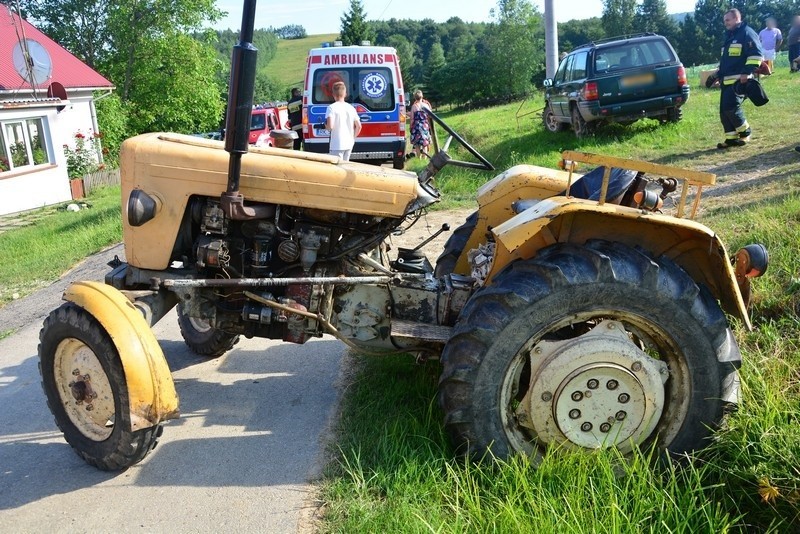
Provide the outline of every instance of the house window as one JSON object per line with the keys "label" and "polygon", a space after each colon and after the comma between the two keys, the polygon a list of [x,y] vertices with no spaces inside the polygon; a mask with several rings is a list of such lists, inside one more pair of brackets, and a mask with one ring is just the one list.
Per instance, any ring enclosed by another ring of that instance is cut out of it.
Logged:
{"label": "house window", "polygon": [[51,163],[47,147],[43,118],[27,119],[0,123],[0,173],[28,166],[33,166]]}

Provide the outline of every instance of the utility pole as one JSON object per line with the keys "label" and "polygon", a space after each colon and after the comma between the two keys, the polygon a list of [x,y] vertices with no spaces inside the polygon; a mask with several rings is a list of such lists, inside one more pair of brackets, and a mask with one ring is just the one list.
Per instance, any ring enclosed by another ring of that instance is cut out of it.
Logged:
{"label": "utility pole", "polygon": [[544,18],[545,22],[546,60],[546,74],[547,78],[553,78],[558,65],[558,41],[556,17],[555,13],[554,0],[545,0]]}

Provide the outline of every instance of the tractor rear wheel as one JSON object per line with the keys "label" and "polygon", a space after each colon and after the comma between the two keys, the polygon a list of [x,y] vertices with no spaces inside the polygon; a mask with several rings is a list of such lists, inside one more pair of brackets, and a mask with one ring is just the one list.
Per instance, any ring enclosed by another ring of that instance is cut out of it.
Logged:
{"label": "tractor rear wheel", "polygon": [[722,418],[726,401],[737,398],[740,355],[719,306],[707,290],[699,288],[685,272],[667,258],[654,259],[639,250],[603,241],[591,241],[584,246],[557,244],[542,250],[534,259],[515,261],[470,299],[442,353],[443,372],[440,379],[439,402],[445,416],[445,425],[456,449],[475,458],[489,451],[501,458],[517,452],[538,457],[550,443],[574,449],[593,449],[613,446],[627,453],[634,445],[653,445],[676,455],[703,447]]}
{"label": "tractor rear wheel", "polygon": [[76,453],[88,463],[100,469],[109,471],[125,469],[139,462],[154,448],[163,429],[161,425],[137,431],[132,430],[126,380],[119,354],[107,332],[91,314],[74,304],[67,303],[52,312],[45,320],[40,334],[39,365],[44,393],[56,424]]}
{"label": "tractor rear wheel", "polygon": [[180,332],[186,344],[195,354],[209,358],[216,358],[228,352],[239,340],[239,335],[227,333],[210,326],[207,321],[191,317],[184,311],[183,304],[178,305],[178,320]]}
{"label": "tractor rear wheel", "polygon": [[470,237],[477,225],[478,217],[477,211],[469,215],[463,224],[457,228],[445,243],[442,253],[437,260],[435,266],[434,275],[438,278],[452,273],[458,260],[462,253]]}

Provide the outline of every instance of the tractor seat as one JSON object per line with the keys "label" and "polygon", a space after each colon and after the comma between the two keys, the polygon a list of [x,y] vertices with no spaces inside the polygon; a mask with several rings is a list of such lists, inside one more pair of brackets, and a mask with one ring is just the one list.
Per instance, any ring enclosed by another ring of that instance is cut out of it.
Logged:
{"label": "tractor seat", "polygon": [[[600,195],[605,167],[600,166],[594,169],[577,180],[572,185],[570,189],[571,196],[578,198],[589,200],[598,200]],[[613,203],[615,199],[622,196],[632,184],[638,172],[630,170],[617,168],[612,168],[606,197],[609,202]],[[565,190],[562,194],[566,194]]]}

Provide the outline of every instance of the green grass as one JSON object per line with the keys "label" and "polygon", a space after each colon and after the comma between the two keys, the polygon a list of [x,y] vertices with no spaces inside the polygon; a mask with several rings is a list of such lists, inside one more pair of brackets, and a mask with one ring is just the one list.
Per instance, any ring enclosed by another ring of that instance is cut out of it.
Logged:
{"label": "green grass", "polygon": [[20,298],[50,283],[87,256],[121,240],[120,187],[100,188],[85,200],[90,207],[77,212],[69,212],[57,207],[44,208],[23,214],[32,221],[29,225],[0,234],[0,258],[8,258],[12,261],[0,261],[0,307],[14,298]]}
{"label": "green grass", "polygon": [[[800,242],[800,196],[795,192],[779,200],[765,201],[747,209],[722,208],[707,216],[704,222],[729,237],[731,248],[759,240],[769,245],[772,261],[768,274],[755,282],[754,320],[757,326],[753,332],[736,331],[743,354],[743,401],[739,411],[732,415],[712,446],[684,467],[653,468],[647,452],[622,461],[613,450],[584,455],[551,449],[537,467],[524,458],[471,465],[455,458],[445,437],[435,398],[439,369],[437,362],[418,365],[410,358],[382,359],[357,357],[357,375],[347,391],[334,452],[335,460],[329,465],[322,491],[326,512],[321,530],[335,532],[724,532],[729,530],[787,532],[800,522],[800,283],[797,279],[800,267],[795,245]],[[761,492],[777,492],[767,503]]]}
{"label": "green grass", "polygon": [[[700,221],[717,231],[731,251],[750,242],[765,242],[772,258],[768,273],[754,282],[753,332],[735,327],[743,357],[743,403],[709,447],[685,466],[652,467],[647,451],[624,461],[613,450],[584,455],[551,449],[537,467],[524,458],[472,465],[455,458],[444,434],[441,414],[435,402],[439,363],[415,364],[411,358],[380,359],[356,357],[356,375],[345,394],[341,421],[321,492],[325,512],[320,530],[334,532],[724,532],[729,531],[788,532],[800,525],[800,254],[800,158],[793,149],[800,141],[800,125],[793,112],[800,81],[779,63],[778,73],[763,81],[772,103],[763,108],[745,107],[755,133],[752,145],[725,152],[710,148],[723,138],[718,119],[718,92],[699,89],[696,75],[683,123],[661,127],[654,121],[604,129],[595,137],[578,141],[570,131],[554,135],[543,130],[538,118],[524,117],[517,128],[515,117],[520,103],[476,111],[443,113],[444,118],[502,170],[520,162],[554,167],[562,150],[571,149],[638,158],[716,173],[723,196],[714,196],[715,187],[706,189]],[[449,206],[474,205],[474,189],[496,174],[447,167],[437,179]],[[542,107],[541,99],[524,103],[522,112]],[[413,159],[408,167],[419,169],[424,164]]]}
{"label": "green grass", "polygon": [[339,34],[310,35],[306,38],[289,40],[283,39],[279,40],[276,55],[265,69],[268,76],[280,83],[281,88],[288,89],[292,87],[302,87],[304,81],[308,51],[312,48],[320,47],[322,43],[335,40]]}

